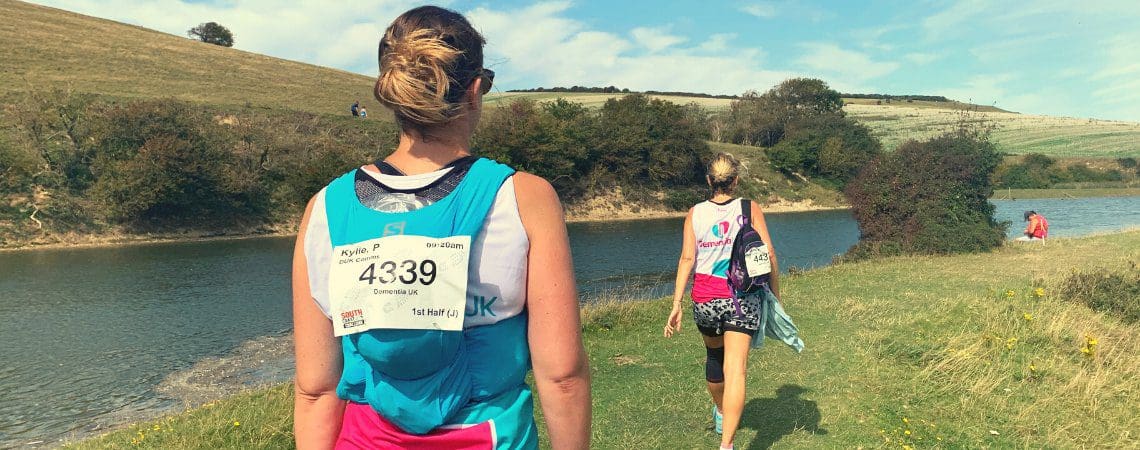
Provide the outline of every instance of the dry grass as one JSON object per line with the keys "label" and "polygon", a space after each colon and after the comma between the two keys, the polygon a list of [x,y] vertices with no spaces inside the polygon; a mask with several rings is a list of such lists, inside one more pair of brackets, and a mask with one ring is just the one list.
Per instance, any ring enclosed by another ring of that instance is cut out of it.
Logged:
{"label": "dry grass", "polygon": [[[1140,123],[1019,114],[1006,112],[982,112],[972,113],[971,120],[985,121],[995,126],[993,138],[1001,151],[1013,154],[1036,153],[1059,157],[1111,158],[1140,156]],[[960,118],[959,112],[952,109],[936,109],[925,106],[911,106],[907,104],[877,105],[854,104],[844,107],[849,115],[871,127],[889,151],[909,139],[923,140],[938,135],[953,128]]]}
{"label": "dry grass", "polygon": [[33,88],[70,87],[76,90],[114,97],[141,98],[173,98],[202,103],[298,110],[334,114],[346,114],[353,100],[358,99],[377,117],[384,117],[383,109],[371,96],[372,78],[361,75],[212,45],[139,27],[11,0],[0,0],[0,37],[4,50],[0,63],[0,96]]}

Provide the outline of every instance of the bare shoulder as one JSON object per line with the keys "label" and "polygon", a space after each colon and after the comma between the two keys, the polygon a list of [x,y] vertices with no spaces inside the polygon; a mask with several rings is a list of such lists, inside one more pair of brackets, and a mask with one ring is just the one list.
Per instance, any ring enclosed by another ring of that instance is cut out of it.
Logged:
{"label": "bare shoulder", "polygon": [[513,179],[517,205],[524,225],[528,229],[533,225],[549,225],[550,221],[563,221],[563,212],[560,200],[552,185],[545,179],[536,175],[520,171],[513,174]]}
{"label": "bare shoulder", "polygon": [[558,196],[553,187],[547,180],[539,176],[525,172],[520,171],[513,174],[514,185],[516,196],[521,212],[523,208],[530,209],[534,207],[540,207],[552,203],[560,206],[560,202]]}
{"label": "bare shoulder", "polygon": [[557,196],[552,185],[545,179],[539,176],[526,172],[518,171],[513,176],[516,192],[519,196],[536,197],[540,198],[551,195]]}

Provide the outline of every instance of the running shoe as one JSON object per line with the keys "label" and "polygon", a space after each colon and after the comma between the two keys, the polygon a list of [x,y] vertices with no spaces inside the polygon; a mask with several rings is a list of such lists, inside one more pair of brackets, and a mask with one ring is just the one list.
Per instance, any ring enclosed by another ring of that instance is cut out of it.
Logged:
{"label": "running shoe", "polygon": [[715,431],[719,434],[723,434],[723,415],[719,412],[717,408],[714,403],[712,409],[713,419]]}

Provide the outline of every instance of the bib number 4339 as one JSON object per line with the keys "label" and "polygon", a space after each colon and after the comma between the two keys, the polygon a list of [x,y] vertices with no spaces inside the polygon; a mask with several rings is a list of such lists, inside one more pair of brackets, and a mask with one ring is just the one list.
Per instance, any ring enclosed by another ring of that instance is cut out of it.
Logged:
{"label": "bib number 4339", "polygon": [[[370,263],[359,276],[359,281],[366,282],[370,285],[376,283],[380,284],[399,283],[406,285],[414,285],[418,282],[425,286],[430,285],[435,281],[438,264],[433,259],[426,259],[419,261],[406,259],[398,263],[391,260],[374,263]],[[377,268],[379,264],[379,276],[377,276]]]}
{"label": "bib number 4339", "polygon": [[370,329],[417,329],[462,330],[464,315],[471,238],[467,236],[456,236],[441,238],[407,235],[395,235],[334,247],[334,258],[329,274],[329,292],[334,324],[334,335],[340,336]]}

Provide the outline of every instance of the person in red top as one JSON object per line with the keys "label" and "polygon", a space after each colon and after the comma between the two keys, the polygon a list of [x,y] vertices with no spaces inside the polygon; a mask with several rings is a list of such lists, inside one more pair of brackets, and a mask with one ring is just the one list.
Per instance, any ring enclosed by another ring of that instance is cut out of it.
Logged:
{"label": "person in red top", "polygon": [[1025,235],[1016,240],[1022,241],[1041,240],[1048,236],[1048,223],[1044,216],[1038,214],[1034,211],[1026,211],[1023,219],[1029,222],[1023,233]]}

